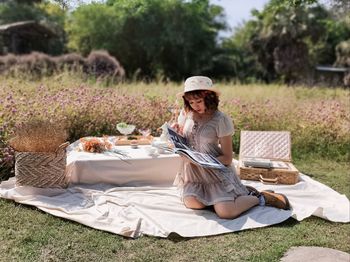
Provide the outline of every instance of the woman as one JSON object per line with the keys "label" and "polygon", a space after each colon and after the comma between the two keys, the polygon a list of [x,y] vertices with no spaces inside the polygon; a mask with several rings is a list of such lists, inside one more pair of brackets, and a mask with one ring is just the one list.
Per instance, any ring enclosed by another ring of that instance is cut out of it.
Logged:
{"label": "woman", "polygon": [[176,95],[179,98],[183,97],[184,107],[178,118],[178,122],[172,126],[185,137],[192,148],[197,151],[210,154],[217,158],[219,161],[227,167],[223,170],[206,168],[196,165],[184,158],[182,162],[181,168],[175,180],[174,184],[178,186],[181,191],[183,201],[186,207],[193,209],[202,209],[208,206],[213,206],[216,213],[220,218],[229,219],[235,218],[244,212],[257,205],[268,205],[284,209],[289,209],[289,203],[286,196],[269,191],[265,191],[259,192],[253,188],[248,188],[243,185],[238,177],[232,164],[232,137],[234,130],[232,120],[225,114],[218,110],[220,92],[214,87],[210,78],[202,76],[193,76],[186,80],[184,86],[184,91]]}

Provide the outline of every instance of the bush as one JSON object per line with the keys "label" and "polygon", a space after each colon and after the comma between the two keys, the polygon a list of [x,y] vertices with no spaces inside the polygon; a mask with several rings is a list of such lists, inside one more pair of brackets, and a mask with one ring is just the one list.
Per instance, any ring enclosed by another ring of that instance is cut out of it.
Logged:
{"label": "bush", "polygon": [[116,58],[112,57],[105,51],[93,51],[86,59],[77,53],[71,53],[56,57],[53,57],[42,53],[36,52],[29,54],[16,56],[12,54],[4,56],[0,56],[0,73],[13,76],[14,77],[23,76],[30,79],[38,79],[50,76],[54,74],[66,71],[75,73],[76,72],[82,72],[88,75],[90,75],[98,79],[110,79],[119,81],[123,79],[125,75],[125,71]]}
{"label": "bush", "polygon": [[114,57],[110,56],[108,52],[104,51],[92,51],[87,58],[87,62],[88,72],[91,75],[95,76],[96,78],[107,77],[111,76],[116,78],[119,79],[123,78],[125,76],[125,72],[121,65],[120,64]]}
{"label": "bush", "polygon": [[1,74],[5,73],[4,74],[8,73],[10,68],[14,66],[18,63],[18,57],[12,54],[7,54],[9,55],[1,56],[0,57],[0,72]]}
{"label": "bush", "polygon": [[68,54],[62,55],[56,58],[57,63],[57,67],[59,71],[79,72],[86,72],[87,70],[87,64],[86,59],[79,54],[75,53],[70,53]]}
{"label": "bush", "polygon": [[346,40],[348,41],[343,41],[339,43],[336,47],[336,59],[335,66],[344,67],[350,67],[350,40]]}
{"label": "bush", "polygon": [[313,101],[314,102],[304,101],[296,102],[289,96],[289,100],[283,99],[279,101],[273,101],[269,100],[249,102],[236,99],[226,101],[222,104],[226,111],[231,113],[231,117],[234,119],[236,131],[233,140],[234,151],[239,153],[240,137],[240,130],[259,130],[264,131],[273,130],[280,131],[287,130],[291,132],[293,157],[302,159],[305,155],[312,154],[327,158],[333,158],[342,161],[349,158],[350,154],[350,116],[347,108],[347,104],[332,99]]}
{"label": "bush", "polygon": [[24,75],[32,79],[38,79],[44,76],[51,76],[56,70],[56,63],[54,59],[50,56],[42,53],[37,52],[33,52],[33,53],[25,55],[21,55],[16,57],[17,63],[10,65],[7,69],[11,75],[16,76],[19,74]]}

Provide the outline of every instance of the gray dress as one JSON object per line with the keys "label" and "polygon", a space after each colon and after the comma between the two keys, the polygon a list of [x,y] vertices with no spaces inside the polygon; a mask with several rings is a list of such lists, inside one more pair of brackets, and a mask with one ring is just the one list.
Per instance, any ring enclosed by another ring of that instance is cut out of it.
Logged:
{"label": "gray dress", "polygon": [[[219,202],[235,200],[239,196],[249,194],[246,188],[241,182],[237,175],[233,166],[229,166],[224,170],[204,168],[187,161],[183,161],[180,169],[175,179],[174,183],[181,191],[183,197],[192,196],[205,205],[213,205]],[[194,119],[193,113],[188,113],[186,117],[181,121],[184,127],[183,133],[192,148],[197,151],[211,154],[216,157],[222,155],[222,152],[219,145],[219,138],[233,134],[234,130],[232,120],[225,114],[217,110],[210,118],[204,120]]]}

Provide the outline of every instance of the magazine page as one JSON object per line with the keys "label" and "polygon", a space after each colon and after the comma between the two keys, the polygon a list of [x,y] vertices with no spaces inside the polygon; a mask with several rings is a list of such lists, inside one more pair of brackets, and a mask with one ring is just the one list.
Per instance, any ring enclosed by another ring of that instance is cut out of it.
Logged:
{"label": "magazine page", "polygon": [[182,155],[187,157],[191,161],[196,164],[209,168],[215,168],[222,169],[227,167],[224,165],[214,157],[208,154],[203,153],[191,150],[187,142],[186,138],[177,133],[177,132],[168,125],[167,126],[168,130],[168,134],[170,139],[174,145],[174,152]]}
{"label": "magazine page", "polygon": [[175,130],[168,125],[167,124],[168,134],[170,139],[174,145],[175,148],[178,148],[190,150],[190,149],[187,142],[186,138],[177,133]]}
{"label": "magazine page", "polygon": [[222,169],[226,168],[226,166],[222,164],[222,163],[212,156],[208,154],[201,153],[196,151],[183,149],[176,149],[175,152],[181,155],[183,155],[190,159],[190,161],[194,162],[194,163],[202,166],[208,168]]}

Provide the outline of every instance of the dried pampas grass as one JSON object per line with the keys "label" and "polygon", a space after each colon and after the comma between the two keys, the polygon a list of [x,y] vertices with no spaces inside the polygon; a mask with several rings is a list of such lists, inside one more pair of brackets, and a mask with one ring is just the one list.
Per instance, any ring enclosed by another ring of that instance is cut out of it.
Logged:
{"label": "dried pampas grass", "polygon": [[18,152],[55,152],[59,146],[67,140],[68,134],[63,124],[59,123],[53,123],[48,120],[36,119],[31,119],[15,128],[14,137],[10,139],[9,143],[12,148]]}

